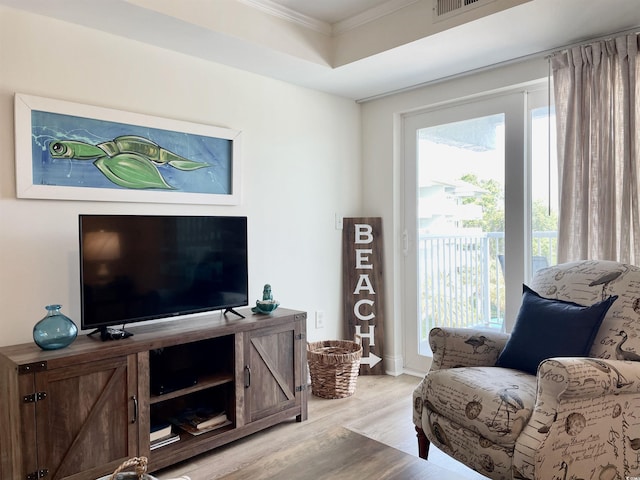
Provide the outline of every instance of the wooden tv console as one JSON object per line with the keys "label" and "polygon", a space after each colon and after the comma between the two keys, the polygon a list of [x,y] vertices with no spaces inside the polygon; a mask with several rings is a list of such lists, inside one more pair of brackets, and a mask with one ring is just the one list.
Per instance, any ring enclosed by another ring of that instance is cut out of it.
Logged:
{"label": "wooden tv console", "polygon": [[[149,457],[149,471],[157,470],[294,417],[300,422],[307,419],[306,312],[278,308],[272,315],[254,314],[247,308],[238,310],[246,319],[229,313],[141,325],[129,329],[135,335],[127,339],[103,342],[98,338],[80,336],[66,349],[42,352],[33,342],[0,349],[0,479],[94,479],[111,473],[127,459],[137,456]],[[178,442],[150,450],[151,423],[174,418],[185,410],[205,405],[227,414],[228,424],[197,436],[175,428],[181,434]]]}

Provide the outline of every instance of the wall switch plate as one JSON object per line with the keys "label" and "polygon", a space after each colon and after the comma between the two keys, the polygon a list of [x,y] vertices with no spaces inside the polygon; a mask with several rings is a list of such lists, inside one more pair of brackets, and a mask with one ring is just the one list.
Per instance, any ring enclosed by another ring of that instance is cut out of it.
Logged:
{"label": "wall switch plate", "polygon": [[335,229],[338,230],[342,230],[343,228],[343,217],[337,213],[335,213]]}
{"label": "wall switch plate", "polygon": [[316,311],[315,314],[315,327],[316,329],[320,329],[324,328],[324,312],[322,311]]}

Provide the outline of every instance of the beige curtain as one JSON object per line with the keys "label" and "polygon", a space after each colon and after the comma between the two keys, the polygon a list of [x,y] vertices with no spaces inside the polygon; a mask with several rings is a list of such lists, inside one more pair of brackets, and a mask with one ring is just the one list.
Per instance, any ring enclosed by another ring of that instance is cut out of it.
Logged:
{"label": "beige curtain", "polygon": [[638,57],[639,35],[633,34],[571,48],[551,57],[556,111],[560,199],[558,243],[558,262],[586,259],[603,259],[635,264],[640,258],[640,131],[640,62]]}

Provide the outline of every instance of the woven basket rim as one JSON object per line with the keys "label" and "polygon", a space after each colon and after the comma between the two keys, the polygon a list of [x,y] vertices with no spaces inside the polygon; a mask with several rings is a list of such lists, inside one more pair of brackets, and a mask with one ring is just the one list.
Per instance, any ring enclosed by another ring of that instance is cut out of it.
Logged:
{"label": "woven basket rim", "polygon": [[362,346],[356,342],[347,340],[322,340],[324,341],[308,342],[307,345],[307,350],[314,351],[318,349],[329,347],[340,347],[348,349],[350,351],[355,351],[362,350]]}
{"label": "woven basket rim", "polygon": [[347,363],[359,361],[362,355],[362,346],[355,342],[350,341],[328,340],[316,342],[309,342],[307,345],[307,357],[308,361],[312,362],[334,364]]}

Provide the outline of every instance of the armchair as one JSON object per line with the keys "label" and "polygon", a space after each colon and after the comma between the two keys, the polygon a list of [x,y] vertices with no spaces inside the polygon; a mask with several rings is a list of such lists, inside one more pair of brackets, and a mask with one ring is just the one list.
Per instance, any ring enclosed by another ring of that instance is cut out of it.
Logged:
{"label": "armchair", "polygon": [[[420,456],[426,459],[431,442],[445,453],[491,479],[590,480],[622,480],[629,476],[640,476],[640,362],[640,274],[640,268],[611,261],[588,260],[559,265],[539,270],[531,283],[531,289],[544,297],[541,301],[564,308],[572,301],[576,313],[562,313],[556,318],[546,315],[533,316],[534,323],[554,335],[538,331],[524,349],[516,337],[528,331],[522,327],[526,313],[525,297],[512,335],[492,331],[449,328],[433,328],[428,338],[434,355],[432,367],[413,393],[413,420],[417,431]],[[565,334],[556,354],[536,362],[533,370],[509,368],[505,353],[527,355],[553,343],[558,332]],[[581,322],[586,316],[581,309],[588,311],[598,310],[591,334],[584,335],[584,354],[575,354],[580,331],[573,323],[562,333],[565,317],[573,316]],[[566,355],[561,349],[574,342]]]}

